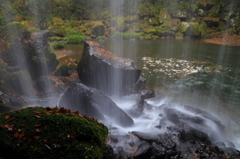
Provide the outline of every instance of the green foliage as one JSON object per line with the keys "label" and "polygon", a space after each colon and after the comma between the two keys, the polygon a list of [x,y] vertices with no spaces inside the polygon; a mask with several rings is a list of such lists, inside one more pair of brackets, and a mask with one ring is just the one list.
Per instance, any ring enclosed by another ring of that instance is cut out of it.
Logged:
{"label": "green foliage", "polygon": [[92,159],[102,159],[105,146],[104,142],[108,134],[107,128],[102,124],[93,119],[72,111],[62,108],[54,108],[30,107],[19,111],[0,114],[0,142],[1,152],[0,157],[7,158],[43,159],[44,158],[53,159],[57,158],[62,159],[71,159],[69,158],[81,159],[85,158]]}
{"label": "green foliage", "polygon": [[64,44],[62,42],[58,41],[52,41],[54,42],[50,43],[53,48],[56,49],[63,48],[64,46]]}
{"label": "green foliage", "polygon": [[75,35],[77,34],[73,35],[68,35],[67,37],[67,41],[65,41],[69,44],[75,44],[82,43],[84,41],[84,37],[80,35]]}
{"label": "green foliage", "polygon": [[98,41],[103,41],[107,38],[104,36],[99,36],[95,39]]}

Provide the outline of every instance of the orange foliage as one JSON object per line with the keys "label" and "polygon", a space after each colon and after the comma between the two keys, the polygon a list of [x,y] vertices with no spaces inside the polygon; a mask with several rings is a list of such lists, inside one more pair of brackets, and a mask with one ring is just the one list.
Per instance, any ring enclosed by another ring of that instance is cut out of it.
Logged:
{"label": "orange foliage", "polygon": [[223,45],[234,46],[240,46],[240,35],[235,35],[237,34],[232,35],[224,34],[224,35],[214,38],[210,39],[206,39],[205,42],[217,44]]}

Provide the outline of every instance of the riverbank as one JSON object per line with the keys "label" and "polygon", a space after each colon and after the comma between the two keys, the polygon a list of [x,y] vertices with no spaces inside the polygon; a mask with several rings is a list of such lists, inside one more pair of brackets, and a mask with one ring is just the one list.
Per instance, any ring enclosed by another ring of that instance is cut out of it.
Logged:
{"label": "riverbank", "polygon": [[233,34],[233,35],[224,34],[218,37],[213,38],[204,40],[205,42],[217,44],[221,45],[236,46],[240,46],[240,35]]}

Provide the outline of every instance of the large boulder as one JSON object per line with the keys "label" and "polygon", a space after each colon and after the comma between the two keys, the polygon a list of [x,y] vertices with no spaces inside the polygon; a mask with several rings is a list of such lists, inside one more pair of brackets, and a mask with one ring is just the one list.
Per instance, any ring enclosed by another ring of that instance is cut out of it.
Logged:
{"label": "large boulder", "polygon": [[48,43],[48,35],[49,31],[48,30],[37,32],[32,33],[25,28],[20,24],[16,22],[15,23],[11,23],[7,25],[5,29],[7,31],[3,34],[5,41],[6,41],[10,43],[3,51],[1,54],[1,58],[9,65],[11,66],[15,66],[19,65],[21,70],[28,70],[31,76],[34,80],[43,75],[47,75],[55,70],[59,62],[58,61],[55,54],[52,52]]}
{"label": "large boulder", "polygon": [[100,90],[109,95],[120,95],[128,93],[127,87],[134,85],[139,78],[141,70],[138,69],[132,60],[125,58],[118,57],[110,52],[105,50],[102,46],[95,42],[84,42],[84,49],[83,54],[77,68],[77,73],[78,71],[79,78],[85,85],[96,88]]}
{"label": "large boulder", "polygon": [[60,108],[61,107],[66,107],[72,110],[77,110],[81,112],[81,113],[90,117],[93,117],[100,120],[104,120],[107,118],[113,122],[118,124],[122,126],[129,126],[133,125],[133,120],[122,110],[109,98],[103,93],[100,91],[96,89],[85,86],[84,84],[78,83],[78,84],[71,86],[63,95],[59,103]]}

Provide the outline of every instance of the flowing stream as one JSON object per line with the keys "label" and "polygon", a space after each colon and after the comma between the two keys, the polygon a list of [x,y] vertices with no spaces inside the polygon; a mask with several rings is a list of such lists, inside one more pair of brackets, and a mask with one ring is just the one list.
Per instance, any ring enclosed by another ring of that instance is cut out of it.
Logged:
{"label": "flowing stream", "polygon": [[[117,133],[122,132],[127,133],[128,131],[143,130],[154,132],[156,124],[161,118],[158,113],[161,109],[161,104],[172,104],[179,108],[183,105],[190,105],[204,110],[210,112],[218,118],[226,127],[226,132],[235,145],[237,149],[240,149],[240,109],[239,105],[240,101],[240,85],[239,81],[240,71],[240,55],[239,53],[240,47],[225,46],[210,44],[197,40],[173,40],[169,39],[163,40],[138,40],[134,41],[128,40],[119,40],[108,39],[102,44],[106,49],[112,51],[115,55],[126,57],[134,60],[138,66],[142,71],[141,75],[147,79],[147,88],[155,90],[156,96],[165,95],[165,97],[155,101],[147,100],[149,104],[154,105],[154,108],[150,110],[145,109],[143,115],[138,118],[134,118],[134,127],[128,128],[118,128],[118,132],[111,129],[112,133]],[[115,97],[111,97],[116,104],[127,112],[135,103],[135,96],[127,96],[120,99]],[[80,59],[82,50],[81,45],[77,46],[71,45],[65,45],[65,51],[73,52],[64,58],[75,58]]]}

